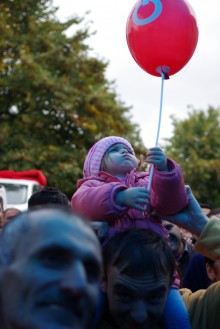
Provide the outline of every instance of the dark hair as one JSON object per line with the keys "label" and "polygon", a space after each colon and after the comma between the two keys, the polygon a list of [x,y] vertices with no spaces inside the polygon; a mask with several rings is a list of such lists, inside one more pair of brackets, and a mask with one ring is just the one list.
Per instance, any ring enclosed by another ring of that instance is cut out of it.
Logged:
{"label": "dark hair", "polygon": [[211,206],[209,204],[205,203],[199,203],[200,207],[202,208],[206,208],[211,210]]}
{"label": "dark hair", "polygon": [[215,215],[216,215],[220,214],[220,208],[215,208],[211,210],[207,215],[208,218],[209,216],[209,218]]}
{"label": "dark hair", "polygon": [[154,272],[156,277],[160,273],[170,275],[170,283],[173,283],[173,277],[176,266],[175,258],[170,247],[164,239],[158,234],[146,229],[134,229],[134,228],[122,232],[116,233],[106,244],[103,250],[103,255],[104,273],[107,280],[107,273],[109,266],[116,266],[120,272],[130,276],[136,276],[148,272]]}
{"label": "dark hair", "polygon": [[45,186],[40,190],[36,192],[29,198],[28,203],[28,208],[49,204],[55,204],[69,207],[69,201],[66,195],[61,191],[58,188],[54,187]]}

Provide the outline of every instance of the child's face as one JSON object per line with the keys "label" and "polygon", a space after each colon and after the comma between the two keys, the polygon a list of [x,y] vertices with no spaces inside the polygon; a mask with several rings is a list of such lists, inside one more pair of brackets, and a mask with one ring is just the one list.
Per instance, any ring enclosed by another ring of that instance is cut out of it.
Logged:
{"label": "child's face", "polygon": [[101,169],[103,171],[105,171],[114,176],[121,178],[125,177],[127,173],[128,173],[133,169],[138,167],[138,161],[134,154],[132,152],[126,145],[121,143],[117,143],[117,144],[112,145],[107,151],[102,160]]}

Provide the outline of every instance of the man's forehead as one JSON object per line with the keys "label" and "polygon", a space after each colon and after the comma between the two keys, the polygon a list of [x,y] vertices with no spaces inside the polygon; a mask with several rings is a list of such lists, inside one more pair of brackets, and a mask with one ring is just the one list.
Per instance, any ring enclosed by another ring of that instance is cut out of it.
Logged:
{"label": "man's forehead", "polygon": [[147,271],[143,273],[144,272],[137,271],[137,276],[121,273],[121,271],[115,266],[110,266],[108,272],[108,280],[110,280],[114,281],[114,285],[116,288],[120,288],[139,289],[140,287],[140,292],[144,292],[144,287],[149,287],[149,289],[164,289],[169,286],[169,279],[168,275],[163,275],[165,274],[159,273],[155,274],[155,272]]}
{"label": "man's forehead", "polygon": [[51,230],[52,229],[57,227],[57,226],[66,228],[67,226],[71,230],[78,230],[84,232],[85,234],[89,234],[90,232],[90,228],[84,220],[82,219],[77,215],[73,213],[66,212],[60,211],[56,211],[48,209],[42,209],[44,210],[34,211],[27,216],[30,218],[30,223],[32,227],[32,229],[39,229],[43,228],[44,229],[49,226]]}
{"label": "man's forehead", "polygon": [[23,249],[25,245],[29,245],[30,249],[35,248],[39,245],[39,248],[49,244],[53,245],[58,244],[62,244],[71,247],[80,248],[84,248],[85,251],[87,245],[90,248],[98,249],[99,245],[96,237],[94,233],[87,224],[82,221],[81,219],[72,217],[71,218],[63,216],[58,214],[52,216],[48,215],[44,216],[36,216],[36,219],[34,216],[30,218],[29,229],[26,233],[21,242],[20,245]]}
{"label": "man's forehead", "polygon": [[78,217],[72,216],[71,217],[64,214],[58,212],[57,214],[53,213],[48,213],[46,212],[41,215],[34,216],[37,214],[33,214],[31,218],[32,223],[32,229],[41,230],[41,229],[45,230],[48,226],[52,231],[55,230],[56,232],[57,227],[59,227],[64,230],[68,228],[70,230],[75,230],[83,232],[84,234],[88,234],[90,233],[90,229],[86,223]]}

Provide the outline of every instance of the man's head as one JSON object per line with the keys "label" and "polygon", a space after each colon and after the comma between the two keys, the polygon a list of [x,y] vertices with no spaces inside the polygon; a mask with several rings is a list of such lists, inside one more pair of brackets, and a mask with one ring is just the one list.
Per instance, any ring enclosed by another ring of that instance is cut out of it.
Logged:
{"label": "man's head", "polygon": [[9,222],[10,220],[22,212],[19,209],[15,208],[11,207],[13,208],[7,208],[3,213],[3,224],[5,224]]}
{"label": "man's head", "polygon": [[37,206],[42,206],[46,205],[51,204],[59,205],[65,207],[69,207],[69,202],[67,196],[61,191],[57,188],[55,187],[45,186],[40,190],[36,192],[29,198],[28,203],[28,207],[29,209]]}
{"label": "man's head", "polygon": [[130,329],[136,328],[141,329],[146,329],[150,328],[159,321],[162,315],[168,292],[172,282],[175,268],[175,259],[172,250],[164,240],[157,234],[144,229],[132,229],[117,234],[108,241],[103,251],[104,271],[102,282],[102,289],[107,295],[110,315],[116,324],[117,328]]}
{"label": "man's head", "polygon": [[220,281],[220,258],[215,260],[209,259],[211,258],[206,257],[206,268],[207,274],[210,280],[214,283],[218,281]]}
{"label": "man's head", "polygon": [[11,220],[3,229],[0,239],[0,321],[2,328],[21,329],[82,329],[89,328],[91,318],[97,302],[101,263],[101,257],[99,243],[92,229],[76,213],[58,208],[43,208],[26,212]]}
{"label": "man's head", "polygon": [[163,225],[167,230],[169,234],[169,238],[171,249],[172,249],[175,256],[176,257],[178,257],[181,253],[184,248],[182,236],[180,228],[176,225],[169,222],[165,220],[163,220]]}

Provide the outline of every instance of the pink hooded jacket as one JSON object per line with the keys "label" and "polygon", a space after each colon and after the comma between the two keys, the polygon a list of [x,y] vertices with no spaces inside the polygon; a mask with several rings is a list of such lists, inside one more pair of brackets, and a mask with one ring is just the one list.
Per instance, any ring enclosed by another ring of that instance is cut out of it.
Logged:
{"label": "pink hooded jacket", "polygon": [[[168,234],[167,230],[163,227],[161,220],[151,214],[154,211],[161,215],[170,215],[179,211],[187,205],[188,200],[181,168],[175,161],[167,158],[167,164],[170,171],[158,171],[155,167],[151,187],[151,200],[148,214],[138,210],[115,204],[115,196],[118,192],[131,187],[147,187],[149,179],[149,172],[139,172],[135,169],[126,175],[125,179],[121,180],[120,179],[100,170],[102,160],[107,150],[113,145],[119,143],[125,144],[131,151],[134,155],[134,151],[131,145],[126,139],[116,136],[108,136],[97,142],[89,151],[86,157],[83,170],[84,178],[78,181],[77,186],[77,191],[73,194],[71,202],[72,207],[79,212],[92,221],[107,221],[110,227],[106,236],[103,242],[104,245],[115,232],[133,227],[149,229],[159,234],[169,242]],[[180,281],[177,272],[175,272],[173,287],[178,288]]]}
{"label": "pink hooded jacket", "polygon": [[[107,221],[110,226],[110,230],[106,239],[108,240],[115,232],[129,228],[135,227],[142,228],[148,228],[159,234],[163,237],[168,238],[167,232],[162,225],[160,220],[151,215],[146,214],[141,211],[117,205],[115,202],[115,196],[117,192],[132,187],[147,187],[149,176],[149,172],[137,172],[135,169],[129,173],[123,181],[105,172],[100,172],[95,176],[85,178],[78,181],[77,187],[77,191],[73,194],[71,202],[72,207],[89,219],[93,221]],[[169,172],[154,170],[151,188],[151,199],[150,212],[154,211],[161,215],[170,215],[176,213],[186,206],[188,201],[182,172],[180,167],[175,161],[168,159]]]}

